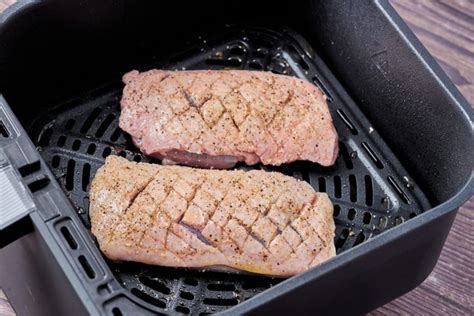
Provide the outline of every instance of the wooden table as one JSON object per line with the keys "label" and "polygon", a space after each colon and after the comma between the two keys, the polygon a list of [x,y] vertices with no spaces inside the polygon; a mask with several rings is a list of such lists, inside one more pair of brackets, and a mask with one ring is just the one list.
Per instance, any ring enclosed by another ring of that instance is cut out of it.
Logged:
{"label": "wooden table", "polygon": [[[443,314],[474,315],[474,241],[473,235],[474,221],[474,197],[461,207],[457,216],[438,263],[434,270],[424,283],[412,291],[401,297],[370,313],[370,315],[403,314],[425,314],[436,315]],[[392,0],[392,4],[414,32],[443,68],[466,98],[470,104],[474,104],[474,1],[466,0],[438,0],[434,1],[426,0]],[[15,315],[4,295],[0,289],[0,315]],[[0,12],[15,1],[16,0],[0,0]]]}

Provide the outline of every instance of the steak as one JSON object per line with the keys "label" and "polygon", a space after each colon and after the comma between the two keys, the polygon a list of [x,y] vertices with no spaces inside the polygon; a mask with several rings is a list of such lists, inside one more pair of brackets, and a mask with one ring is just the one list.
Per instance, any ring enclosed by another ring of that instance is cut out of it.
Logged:
{"label": "steak", "polygon": [[338,151],[338,137],[334,127],[325,97],[317,87],[306,81],[293,77],[258,71],[224,70],[172,71],[151,70],[143,73],[132,71],[124,75],[123,80],[125,84],[121,105],[120,127],[132,136],[134,142],[144,154],[196,167],[230,168],[240,161],[250,165],[260,162],[267,165],[279,165],[298,160],[308,160],[326,166],[334,164]]}
{"label": "steak", "polygon": [[179,166],[166,166],[131,162],[118,156],[108,156],[105,165],[98,170],[92,183],[90,195],[90,214],[93,232],[103,253],[112,260],[132,261],[164,266],[198,268],[216,268],[223,267],[260,274],[279,276],[290,276],[304,271],[334,256],[335,252],[334,242],[335,228],[332,205],[326,193],[316,193],[308,183],[276,172],[196,169]]}

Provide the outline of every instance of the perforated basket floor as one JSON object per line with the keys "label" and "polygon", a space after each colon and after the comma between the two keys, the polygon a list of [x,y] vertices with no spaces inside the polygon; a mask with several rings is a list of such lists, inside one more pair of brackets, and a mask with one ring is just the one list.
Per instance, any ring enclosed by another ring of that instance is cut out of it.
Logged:
{"label": "perforated basket floor", "polygon": [[[335,125],[340,137],[340,154],[335,165],[329,168],[306,162],[298,162],[277,168],[259,166],[251,167],[277,171],[308,181],[316,190],[327,192],[334,204],[334,218],[337,226],[335,242],[338,253],[353,247],[382,232],[419,214],[430,207],[426,198],[367,120],[314,53],[300,37],[288,31],[275,31],[254,28],[243,30],[229,29],[226,36],[213,39],[199,39],[189,50],[161,64],[166,69],[216,69],[225,68],[262,70],[296,76],[315,83],[326,94]],[[88,197],[89,185],[96,171],[103,163],[106,156],[115,154],[137,161],[152,161],[142,155],[133,145],[129,136],[119,129],[118,122],[122,84],[116,83],[88,94],[61,106],[40,121],[41,128],[36,138],[37,146],[75,207],[86,229],[90,228],[88,212],[89,201]],[[129,291],[138,303],[156,312],[179,312],[187,314],[200,314],[221,311],[247,299],[281,281],[269,277],[166,268],[133,263],[107,263],[122,286]]]}

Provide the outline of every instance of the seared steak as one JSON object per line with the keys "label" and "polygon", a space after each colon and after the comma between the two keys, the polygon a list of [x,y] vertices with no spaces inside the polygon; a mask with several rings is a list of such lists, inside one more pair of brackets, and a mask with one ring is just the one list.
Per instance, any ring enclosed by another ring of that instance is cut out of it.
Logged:
{"label": "seared steak", "polygon": [[308,160],[326,166],[334,164],[338,150],[338,137],[324,96],[319,89],[310,83],[294,77],[273,74],[268,72],[227,70],[177,71],[152,70],[145,72],[132,71],[123,76],[125,86],[121,103],[120,127],[131,135],[135,143],[144,154],[193,166],[204,167],[229,168],[241,160],[250,165],[260,162],[269,165],[278,165],[298,160]]}
{"label": "seared steak", "polygon": [[232,171],[197,169],[175,166],[164,166],[132,162],[116,156],[110,156],[98,171],[92,183],[90,213],[93,233],[97,238],[101,250],[109,259],[131,261],[164,266],[197,268],[224,267],[275,276],[290,276],[304,271],[334,256],[335,248],[333,240],[335,231],[332,205],[326,194],[315,192],[309,184],[279,173],[259,171]]}

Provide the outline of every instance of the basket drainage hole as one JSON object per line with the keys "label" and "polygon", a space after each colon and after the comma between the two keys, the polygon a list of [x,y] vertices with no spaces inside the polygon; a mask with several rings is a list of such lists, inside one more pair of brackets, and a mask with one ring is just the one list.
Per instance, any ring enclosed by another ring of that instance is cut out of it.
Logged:
{"label": "basket drainage hole", "polygon": [[336,204],[335,206],[334,204],[334,217],[335,217],[339,216],[341,208],[340,206]]}
{"label": "basket drainage hole", "polygon": [[198,281],[196,279],[186,278],[183,282],[187,285],[193,286],[197,286],[198,285]]}
{"label": "basket drainage hole", "polygon": [[406,205],[407,204],[411,204],[411,202],[409,198],[406,193],[402,189],[394,179],[392,176],[388,176],[387,179],[389,183]]}
{"label": "basket drainage hole", "polygon": [[81,143],[81,141],[77,139],[77,140],[74,141],[72,147],[73,150],[75,151],[79,150]]}
{"label": "basket drainage hole", "polygon": [[349,220],[352,220],[350,221],[354,220],[356,214],[356,210],[354,208],[350,208],[348,212],[348,216],[347,214]]}
{"label": "basket drainage hole", "polygon": [[95,108],[91,113],[82,126],[80,130],[81,133],[83,134],[87,133],[90,128],[99,115],[102,111],[103,110],[99,108]]}
{"label": "basket drainage hole", "polygon": [[103,150],[103,155],[102,153],[103,158],[105,158],[110,155],[112,151],[111,148],[107,147]]}
{"label": "basket drainage hole", "polygon": [[358,234],[354,243],[353,246],[355,246],[361,243],[365,240],[365,234],[362,232]]}
{"label": "basket drainage hole", "polygon": [[384,166],[382,162],[378,156],[375,152],[370,145],[365,142],[362,142],[362,146],[369,156],[372,161],[373,161],[377,168],[382,169],[384,168]]}
{"label": "basket drainage hole", "polygon": [[356,202],[357,200],[357,183],[355,175],[350,175],[349,178],[350,196],[350,201],[352,202]]}
{"label": "basket drainage hole", "polygon": [[207,305],[226,306],[233,306],[238,304],[238,300],[234,298],[230,299],[226,299],[210,298],[205,298],[203,301],[203,303]]}
{"label": "basket drainage hole", "polygon": [[96,275],[95,271],[94,271],[86,257],[84,255],[80,255],[78,258],[79,262],[81,265],[83,269],[86,274],[90,279],[94,279]]}
{"label": "basket drainage hole", "polygon": [[298,64],[305,70],[309,70],[310,67],[309,66],[304,60],[303,57],[305,55],[300,55],[297,50],[293,45],[289,45],[288,48],[289,50],[297,60]]}
{"label": "basket drainage hole", "polygon": [[74,250],[78,248],[78,245],[76,241],[67,227],[63,226],[60,230],[63,236],[70,248]]}
{"label": "basket drainage hole", "polygon": [[64,147],[66,140],[66,136],[63,135],[59,137],[57,142],[57,146],[60,147]]}
{"label": "basket drainage hole", "polygon": [[323,177],[319,177],[318,180],[318,184],[319,192],[326,192],[326,179]]}
{"label": "basket drainage hole", "polygon": [[180,297],[186,300],[192,300],[194,299],[194,295],[192,293],[183,291],[184,292],[180,292]]}
{"label": "basket drainage hole", "polygon": [[82,179],[82,190],[85,192],[87,192],[88,186],[90,182],[90,176],[91,166],[89,163],[85,163],[83,166]]}
{"label": "basket drainage hole", "polygon": [[161,282],[157,280],[155,280],[145,276],[140,276],[139,279],[144,285],[156,291],[166,295],[170,294],[171,292],[170,288],[169,288],[164,284]]}
{"label": "basket drainage hole", "polygon": [[363,217],[363,223],[365,224],[369,224],[371,220],[371,216],[372,217],[370,213],[368,212],[364,212]]}
{"label": "basket drainage hole", "polygon": [[74,182],[75,164],[76,164],[74,160],[70,159],[68,162],[67,166],[66,179],[66,189],[69,191],[73,190],[74,186]]}
{"label": "basket drainage hole", "polygon": [[350,156],[347,148],[344,143],[340,142],[339,141],[340,154],[342,157],[346,166],[346,168],[350,170],[353,169],[353,164],[351,156]]}
{"label": "basket drainage hole", "polygon": [[132,294],[146,302],[155,306],[162,308],[166,308],[166,303],[161,300],[151,296],[141,291],[136,288],[133,288],[131,291]]}
{"label": "basket drainage hole", "polygon": [[96,145],[92,143],[92,144],[89,145],[87,151],[87,153],[91,155],[94,154],[97,147]]}
{"label": "basket drainage hole", "polygon": [[364,177],[365,186],[366,200],[366,205],[368,206],[372,206],[373,204],[373,188],[371,176],[367,175]]}
{"label": "basket drainage hole", "polygon": [[186,307],[182,306],[177,306],[175,309],[175,311],[186,314],[189,314],[190,313],[190,309]]}
{"label": "basket drainage hole", "polygon": [[334,101],[334,99],[329,91],[319,78],[317,76],[313,76],[313,78],[312,79],[314,84],[320,88],[325,95],[327,99],[328,102],[330,103]]}
{"label": "basket drainage hole", "polygon": [[5,138],[8,138],[10,134],[5,125],[3,121],[0,120],[0,135]]}
{"label": "basket drainage hole", "polygon": [[343,122],[348,128],[353,135],[358,135],[358,131],[352,122],[344,112],[340,109],[339,110],[338,108],[337,113],[342,120]]}
{"label": "basket drainage hole", "polygon": [[342,190],[342,185],[340,176],[334,176],[334,196],[337,198],[341,198]]}
{"label": "basket drainage hole", "polygon": [[114,307],[112,310],[112,312],[113,316],[122,316],[123,314],[119,308],[118,307]]}
{"label": "basket drainage hole", "polygon": [[112,134],[110,138],[111,141],[117,141],[120,136],[122,132],[122,130],[121,129],[117,127]]}
{"label": "basket drainage hole", "polygon": [[335,243],[335,247],[338,249],[342,247],[347,239],[349,235],[349,231],[346,227],[346,229],[343,229],[343,230]]}
{"label": "basket drainage hole", "polygon": [[115,115],[111,114],[109,114],[104,120],[99,127],[96,132],[95,136],[98,138],[102,137],[108,128],[114,120],[115,119]]}

